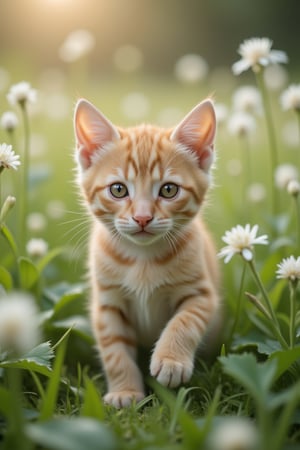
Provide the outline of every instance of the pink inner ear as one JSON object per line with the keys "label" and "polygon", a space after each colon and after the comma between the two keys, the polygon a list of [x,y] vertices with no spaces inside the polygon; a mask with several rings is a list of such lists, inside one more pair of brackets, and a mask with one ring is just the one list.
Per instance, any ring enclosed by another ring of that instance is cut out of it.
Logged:
{"label": "pink inner ear", "polygon": [[117,130],[105,116],[90,103],[83,99],[78,101],[75,111],[74,124],[75,128],[75,132],[79,154],[79,161],[83,169],[87,169],[91,164],[91,158],[95,151],[100,151],[103,146],[109,142],[120,137],[120,136]]}
{"label": "pink inner ear", "polygon": [[171,139],[177,140],[179,142],[196,154],[201,169],[208,171],[213,159],[213,154],[214,142],[216,127],[216,121],[215,114],[212,102],[210,100],[206,100],[195,107],[183,120],[177,127],[171,135]]}

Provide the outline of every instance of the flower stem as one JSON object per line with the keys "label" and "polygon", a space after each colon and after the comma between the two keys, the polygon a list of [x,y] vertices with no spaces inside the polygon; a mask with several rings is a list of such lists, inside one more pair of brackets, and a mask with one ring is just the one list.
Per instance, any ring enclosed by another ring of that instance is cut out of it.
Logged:
{"label": "flower stem", "polygon": [[232,343],[233,337],[235,333],[240,320],[241,311],[242,305],[242,296],[244,284],[246,269],[246,262],[243,267],[242,275],[241,278],[239,291],[237,301],[237,305],[235,313],[235,318],[232,327],[229,337],[228,342],[228,346],[230,347]]}
{"label": "flower stem", "polygon": [[255,280],[260,290],[269,314],[271,318],[270,323],[272,329],[283,348],[287,349],[288,345],[281,333],[278,321],[271,302],[269,297],[262,282],[254,264],[253,260],[252,260],[248,262]]}
{"label": "flower stem", "polygon": [[259,70],[261,71],[256,72],[256,76],[257,84],[261,93],[262,97],[268,135],[270,151],[271,173],[271,189],[272,211],[273,215],[276,216],[278,212],[278,202],[276,198],[276,194],[275,187],[273,180],[275,170],[278,165],[278,157],[277,144],[275,134],[274,126],[271,109],[270,102],[267,90],[265,85],[264,78],[264,70]]}
{"label": "flower stem", "polygon": [[300,250],[300,210],[298,200],[298,195],[293,195],[295,207],[296,219],[296,241],[298,250]]}
{"label": "flower stem", "polygon": [[289,287],[290,285],[290,317],[289,332],[290,344],[290,348],[293,348],[295,344],[295,330],[296,310],[296,292],[297,284],[298,280],[294,281],[290,280]]}
{"label": "flower stem", "polygon": [[29,121],[25,103],[21,103],[21,109],[23,118],[24,128],[24,143],[23,166],[23,174],[21,194],[20,211],[20,247],[23,253],[25,253],[26,244],[27,240],[27,232],[26,219],[28,211],[28,199],[29,177],[29,144],[30,134]]}

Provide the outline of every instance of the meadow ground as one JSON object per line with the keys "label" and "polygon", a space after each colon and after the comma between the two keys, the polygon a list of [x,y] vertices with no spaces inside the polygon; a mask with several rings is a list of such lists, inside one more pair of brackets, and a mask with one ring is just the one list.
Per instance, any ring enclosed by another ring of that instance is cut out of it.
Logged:
{"label": "meadow ground", "polygon": [[[0,113],[10,110],[17,114],[18,125],[9,130],[3,118],[0,135],[0,448],[76,450],[143,449],[285,450],[299,448],[300,438],[299,326],[300,316],[298,281],[300,277],[300,217],[299,192],[300,132],[300,88],[284,100],[282,96],[298,76],[279,66],[269,66],[258,73],[250,71],[236,78],[229,68],[216,69],[203,80],[193,83],[180,81],[173,76],[163,77],[115,73],[108,77],[89,77],[83,64],[70,65],[65,73],[58,69],[38,72],[8,62],[3,73],[10,77],[10,83],[1,85]],[[116,124],[127,125],[146,121],[167,125],[176,124],[194,105],[212,93],[215,99],[218,120],[217,151],[214,184],[203,213],[215,238],[218,251],[227,246],[220,263],[223,275],[224,326],[215,353],[207,360],[197,357],[194,375],[189,385],[173,391],[163,388],[147,374],[146,357],[142,356],[149,395],[141,402],[121,411],[103,404],[105,382],[95,350],[86,310],[88,293],[85,277],[85,248],[90,223],[79,203],[74,177],[72,109],[78,97],[87,97]],[[37,92],[37,102],[18,100],[12,107],[5,98],[9,88],[25,78]],[[10,152],[4,144],[12,145],[21,162],[17,169],[4,167],[3,159]]]}

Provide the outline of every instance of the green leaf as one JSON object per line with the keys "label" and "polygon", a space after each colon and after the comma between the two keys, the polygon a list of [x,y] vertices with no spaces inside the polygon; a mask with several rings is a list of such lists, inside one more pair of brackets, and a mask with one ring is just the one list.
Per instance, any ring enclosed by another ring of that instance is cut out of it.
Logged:
{"label": "green leaf", "polygon": [[39,276],[39,272],[37,268],[29,258],[21,257],[18,260],[19,266],[20,280],[21,286],[24,290],[28,290],[34,286],[38,280]]}
{"label": "green leaf", "polygon": [[83,293],[81,287],[75,287],[75,288],[68,292],[63,295],[56,304],[54,308],[54,315],[56,315],[60,313],[63,308],[67,306],[74,301],[82,297]]}
{"label": "green leaf", "polygon": [[0,410],[3,415],[7,417],[9,417],[11,414],[13,408],[11,395],[10,391],[7,390],[1,386],[0,387]]}
{"label": "green leaf", "polygon": [[0,283],[4,288],[6,291],[10,291],[11,290],[13,286],[13,282],[11,274],[2,266],[0,266]]}
{"label": "green leaf", "polygon": [[6,225],[2,223],[0,226],[0,230],[14,254],[16,257],[18,253],[18,251],[17,246],[12,234]]}
{"label": "green leaf", "polygon": [[56,345],[59,345],[54,364],[53,371],[52,375],[48,382],[47,388],[42,403],[40,416],[40,420],[46,420],[50,419],[53,414],[55,410],[59,387],[61,379],[61,373],[65,355],[67,340],[70,330],[64,334],[64,335]]}
{"label": "green leaf", "polygon": [[219,357],[220,360],[225,372],[230,375],[246,388],[256,401],[260,404],[265,403],[272,384],[276,378],[277,360],[269,360],[263,363],[258,363],[253,354],[246,353],[241,355],[230,355],[226,357]]}
{"label": "green leaf", "polygon": [[0,367],[5,368],[14,368],[27,370],[40,373],[48,377],[52,375],[51,366],[50,362],[54,355],[49,342],[46,342],[39,345],[24,355],[16,359],[2,361],[0,364]]}
{"label": "green leaf", "polygon": [[81,411],[82,416],[90,417],[101,421],[104,420],[104,406],[100,394],[96,388],[92,380],[87,377],[85,379],[85,393],[83,405]]}
{"label": "green leaf", "polygon": [[37,269],[39,270],[40,274],[48,264],[57,256],[62,253],[63,249],[58,247],[51,250],[42,258],[41,258],[37,264]]}
{"label": "green leaf", "polygon": [[55,419],[42,423],[31,424],[27,425],[26,430],[28,437],[39,446],[54,450],[81,450],[85,449],[92,450],[116,450],[121,448],[112,432],[103,424],[96,420],[87,418],[65,418],[61,418]]}
{"label": "green leaf", "polygon": [[291,368],[293,364],[299,360],[300,356],[300,346],[294,348],[286,350],[281,350],[274,352],[270,355],[270,360],[275,360],[277,364],[276,373],[276,378],[278,378],[286,371]]}
{"label": "green leaf", "polygon": [[89,342],[93,342],[93,338],[89,320],[86,317],[78,315],[75,315],[61,320],[52,322],[52,326],[56,328],[65,329],[73,328],[72,329],[72,331],[75,332],[85,339]]}

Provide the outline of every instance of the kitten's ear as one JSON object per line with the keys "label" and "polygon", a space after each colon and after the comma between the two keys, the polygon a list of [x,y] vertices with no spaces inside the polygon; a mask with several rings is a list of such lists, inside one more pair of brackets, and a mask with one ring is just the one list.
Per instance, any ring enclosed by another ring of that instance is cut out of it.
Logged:
{"label": "kitten's ear", "polygon": [[112,140],[120,138],[119,132],[108,119],[90,103],[84,99],[80,99],[76,105],[74,115],[74,126],[76,139],[79,155],[79,162],[84,170],[90,167],[92,155],[106,144]]}
{"label": "kitten's ear", "polygon": [[216,118],[212,100],[207,99],[196,106],[180,123],[174,130],[171,135],[171,139],[180,143],[196,154],[200,168],[206,172],[208,172],[211,165],[214,159],[214,141],[216,130]]}

